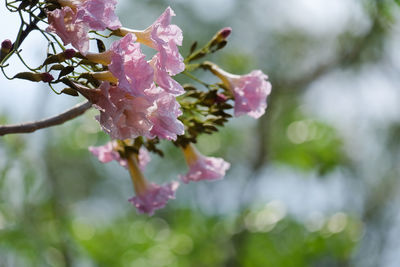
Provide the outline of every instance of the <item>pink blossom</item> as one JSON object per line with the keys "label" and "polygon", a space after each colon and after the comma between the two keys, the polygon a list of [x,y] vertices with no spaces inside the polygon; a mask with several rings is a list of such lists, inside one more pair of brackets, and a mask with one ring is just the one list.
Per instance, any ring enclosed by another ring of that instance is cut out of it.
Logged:
{"label": "pink blossom", "polygon": [[92,30],[104,30],[108,28],[112,30],[116,30],[122,26],[118,18],[115,13],[115,8],[118,1],[112,0],[84,0],[86,1],[81,1],[81,5],[77,5],[78,10],[77,12],[79,20],[83,22],[87,23]]}
{"label": "pink blossom", "polygon": [[269,77],[259,70],[255,70],[248,74],[230,80],[233,88],[234,95],[235,101],[234,112],[235,116],[240,116],[246,114],[257,119],[263,115],[267,106],[267,97],[271,91],[271,84],[267,80]]}
{"label": "pink blossom", "polygon": [[110,135],[112,139],[122,139],[135,138],[139,136],[148,136],[153,126],[152,122],[148,119],[148,115],[153,104],[143,97],[133,97],[116,86],[112,86],[107,82],[103,82],[100,87],[101,93],[98,98],[94,103],[96,108],[100,110],[100,114],[97,118],[101,125],[104,131]]}
{"label": "pink blossom", "polygon": [[163,53],[158,53],[151,59],[150,64],[154,70],[154,80],[157,84],[160,87],[164,89],[168,92],[174,95],[180,95],[184,93],[184,90],[182,86],[170,76],[164,64],[162,59],[163,57]]}
{"label": "pink blossom", "polygon": [[118,162],[121,166],[125,167],[127,166],[127,162],[126,160],[121,158],[119,153],[117,151],[117,147],[118,145],[116,141],[112,141],[102,146],[98,146],[98,147],[91,146],[88,148],[91,153],[98,158],[99,161],[103,163],[107,163],[112,161],[114,160]]}
{"label": "pink blossom", "polygon": [[134,33],[137,37],[137,41],[153,48],[159,52],[151,59],[151,64],[154,69],[155,73],[154,79],[157,84],[171,94],[179,95],[185,92],[181,85],[173,80],[170,76],[176,75],[185,69],[185,65],[183,62],[183,57],[179,54],[178,46],[181,46],[183,38],[182,31],[177,25],[171,24],[171,18],[176,14],[169,6],[158,19],[153,24],[143,31],[139,31],[123,28],[119,29],[123,36],[129,33]]}
{"label": "pink blossom", "polygon": [[77,20],[77,14],[70,7],[66,6],[60,9],[56,9],[53,11],[47,13],[49,25],[46,31],[56,33],[62,40],[65,45],[70,44],[81,52],[82,54],[86,54],[89,49],[89,38],[88,34],[89,28],[87,24]]}
{"label": "pink blossom", "polygon": [[135,35],[131,34],[127,34],[126,36],[115,42],[111,46],[109,50],[112,54],[111,59],[111,64],[109,65],[109,69],[114,76],[118,79],[118,86],[134,96],[141,96],[144,94],[144,90],[150,88],[153,82],[154,71],[145,59],[145,55],[141,51],[139,43],[135,43],[136,39]]}
{"label": "pink blossom", "polygon": [[49,27],[45,30],[56,33],[61,38],[65,45],[70,44],[77,49],[84,55],[89,51],[89,38],[88,34],[89,30],[104,30],[108,28],[115,30],[122,26],[114,12],[116,3],[118,3],[114,0],[58,0],[62,7],[61,9],[56,9],[47,13],[48,17]]}
{"label": "pink blossom", "polygon": [[226,171],[230,168],[230,164],[221,158],[210,157],[206,157],[199,152],[191,143],[187,147],[183,148],[184,156],[187,163],[189,167],[189,170],[187,174],[183,176],[181,174],[180,179],[185,183],[189,183],[189,181],[214,180],[222,179],[225,175]]}
{"label": "pink blossom", "polygon": [[163,139],[172,140],[176,140],[177,136],[184,134],[184,126],[182,122],[178,118],[182,113],[180,106],[175,97],[158,87],[158,88],[154,86],[146,91],[148,98],[155,102],[152,111],[149,115],[149,120],[153,123],[153,127],[150,132],[151,134]]}
{"label": "pink blossom", "polygon": [[[107,163],[112,161],[114,160],[118,162],[121,166],[126,167],[127,167],[127,160],[122,158],[121,157],[117,150],[118,144],[115,140],[109,142],[102,146],[96,146],[98,147],[91,146],[88,148],[91,153],[98,158],[99,161],[103,163]],[[139,151],[138,158],[138,162],[140,170],[144,171],[144,170],[146,166],[150,161],[151,160],[150,155],[147,149],[143,147],[141,147]]]}
{"label": "pink blossom", "polygon": [[150,215],[150,216],[154,214],[154,210],[163,208],[167,203],[168,199],[175,199],[175,192],[179,186],[179,183],[175,181],[161,186],[154,183],[148,183],[144,191],[134,197],[130,198],[129,200],[137,209],[139,213],[146,213]]}
{"label": "pink blossom", "polygon": [[213,63],[206,63],[212,72],[219,77],[227,88],[233,93],[235,102],[234,111],[235,116],[240,116],[246,114],[257,119],[263,115],[267,106],[267,98],[270,93],[272,88],[267,76],[260,70],[255,70],[248,74],[244,75],[235,75],[227,72],[221,69]]}
{"label": "pink blossom", "polygon": [[135,190],[136,196],[129,199],[129,200],[137,209],[139,213],[147,213],[150,215],[154,214],[154,210],[159,209],[164,207],[169,199],[175,199],[175,192],[179,186],[179,183],[175,181],[161,186],[154,183],[150,183],[143,175],[138,165],[136,158],[131,156],[127,158],[128,163],[128,167]]}

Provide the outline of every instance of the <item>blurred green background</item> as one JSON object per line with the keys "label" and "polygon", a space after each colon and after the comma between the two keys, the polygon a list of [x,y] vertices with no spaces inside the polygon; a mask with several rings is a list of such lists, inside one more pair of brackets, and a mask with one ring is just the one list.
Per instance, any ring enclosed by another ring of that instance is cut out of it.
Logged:
{"label": "blurred green background", "polygon": [[[263,0],[136,1],[120,0],[117,11],[125,26],[144,29],[170,4],[177,14],[173,21],[184,30],[184,45],[181,51],[185,56],[194,41],[205,42],[221,27],[230,26],[234,29],[228,46],[222,51],[208,58],[232,73],[245,74],[256,68],[268,74],[273,87],[266,114],[259,121],[243,117],[233,120],[217,134],[200,137],[197,148],[205,154],[224,158],[233,165],[224,180],[211,183],[193,183],[179,187],[177,198],[153,216],[138,215],[127,199],[133,195],[133,189],[127,172],[116,163],[102,164],[89,154],[87,146],[104,144],[108,139],[93,118],[97,112],[92,111],[65,125],[27,135],[0,137],[0,267],[46,266],[120,266],[124,267],[159,266],[221,266],[270,267],[399,266],[400,258],[399,176],[400,142],[400,96],[398,88],[400,67],[399,8],[393,0],[287,0],[283,1]],[[2,78],[0,123],[33,120],[60,111],[80,100],[66,96],[51,96],[47,87],[35,88],[21,93]],[[159,182],[168,182],[187,170],[179,150],[164,141],[165,158],[154,155],[146,171],[146,178]],[[197,76],[214,81],[212,77],[199,70]],[[9,98],[13,99],[11,109],[7,104]],[[178,76],[180,82],[188,82],[184,77]]]}

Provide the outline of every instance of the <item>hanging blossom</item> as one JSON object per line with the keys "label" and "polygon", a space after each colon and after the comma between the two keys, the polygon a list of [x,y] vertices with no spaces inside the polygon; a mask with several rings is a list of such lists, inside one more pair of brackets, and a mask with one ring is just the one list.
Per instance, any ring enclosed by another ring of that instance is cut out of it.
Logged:
{"label": "hanging blossom", "polygon": [[128,200],[137,208],[139,213],[146,213],[150,215],[154,215],[154,210],[163,208],[167,203],[169,199],[175,199],[175,193],[179,186],[179,184],[177,181],[173,181],[167,184],[161,185],[149,182],[143,175],[141,171],[137,162],[136,157],[130,156],[127,160],[128,164],[128,168],[130,173],[136,195]]}
{"label": "hanging blossom", "polygon": [[264,114],[267,107],[267,98],[271,91],[272,86],[268,80],[268,76],[264,74],[261,70],[255,70],[245,75],[234,75],[223,70],[214,64],[209,62],[204,65],[209,68],[214,74],[220,78],[223,83],[231,92],[234,96],[235,105],[234,106],[234,115],[237,117],[246,114],[256,119],[260,117]]}
{"label": "hanging blossom", "polygon": [[189,181],[195,181],[195,182],[203,180],[215,180],[222,179],[225,175],[226,171],[230,168],[230,164],[222,159],[223,158],[207,157],[201,154],[192,144],[188,144],[186,147],[182,148],[185,159],[189,167],[189,172],[185,175],[181,175],[180,178],[184,183],[189,183]]}
{"label": "hanging blossom", "polygon": [[161,88],[154,86],[145,92],[149,100],[150,98],[154,104],[152,111],[149,115],[149,120],[153,123],[153,127],[150,132],[151,135],[156,136],[162,139],[172,140],[176,140],[178,135],[184,135],[184,127],[183,123],[179,120],[177,118],[182,115],[179,104],[174,96],[168,93]]}
{"label": "hanging blossom", "polygon": [[109,71],[93,73],[93,76],[98,79],[117,83],[118,87],[122,89],[133,96],[143,96],[145,90],[151,87],[153,83],[154,71],[147,61],[145,59],[146,55],[141,52],[140,44],[135,42],[137,38],[132,34],[128,34],[112,44],[108,51],[101,53],[89,53],[85,56],[91,61],[105,65],[108,65]]}
{"label": "hanging blossom", "polygon": [[151,60],[150,63],[154,70],[154,79],[157,85],[161,87],[168,92],[175,95],[179,95],[184,93],[184,88],[171,77],[181,72],[185,69],[185,65],[183,61],[183,57],[179,54],[178,46],[181,46],[183,38],[182,31],[177,25],[171,24],[171,18],[176,15],[169,6],[158,19],[151,25],[142,31],[124,28],[121,28],[115,33],[124,36],[131,33],[135,34],[137,37],[137,41],[150,47],[158,51]]}
{"label": "hanging blossom", "polygon": [[107,82],[103,82],[98,90],[92,90],[80,88],[80,92],[93,103],[96,108],[100,111],[100,115],[96,117],[104,131],[111,136],[112,139],[121,139],[121,140],[143,136],[150,138],[158,137],[163,139],[176,140],[177,136],[184,134],[184,124],[177,118],[182,114],[180,106],[175,97],[167,93],[154,85],[146,91],[146,95],[139,97],[133,97],[117,86],[111,85]]}
{"label": "hanging blossom", "polygon": [[46,30],[49,32],[54,32],[61,38],[65,45],[70,44],[77,49],[83,54],[87,53],[89,49],[89,39],[88,32],[91,30],[104,30],[107,28],[115,30],[121,27],[119,20],[115,13],[115,7],[117,3],[115,0],[58,0],[59,4],[62,6],[61,9],[56,9],[47,13],[48,17],[49,26]]}
{"label": "hanging blossom", "polygon": [[153,126],[152,122],[148,119],[148,115],[153,104],[147,99],[143,97],[134,97],[124,91],[116,86],[112,86],[107,82],[103,82],[99,88],[95,97],[90,97],[88,98],[100,112],[100,115],[96,117],[104,131],[113,139],[121,139],[121,140],[143,136],[149,137]]}
{"label": "hanging blossom", "polygon": [[83,54],[87,53],[89,49],[89,38],[88,33],[89,29],[88,25],[82,22],[77,22],[77,14],[69,7],[64,7],[61,9],[57,9],[48,13],[48,18],[49,26],[45,31],[56,33],[62,40],[65,45],[70,44],[77,49]]}
{"label": "hanging blossom", "polygon": [[[126,167],[127,167],[127,160],[123,158],[121,158],[120,154],[118,152],[118,145],[117,141],[114,140],[109,142],[102,146],[95,147],[91,145],[88,149],[93,155],[97,157],[99,161],[103,163],[107,163],[112,161],[114,160],[118,162],[121,166]],[[147,149],[143,147],[141,147],[139,151],[139,152],[138,156],[137,154],[139,167],[142,171],[144,170],[146,166],[150,161],[151,160],[150,155]]]}

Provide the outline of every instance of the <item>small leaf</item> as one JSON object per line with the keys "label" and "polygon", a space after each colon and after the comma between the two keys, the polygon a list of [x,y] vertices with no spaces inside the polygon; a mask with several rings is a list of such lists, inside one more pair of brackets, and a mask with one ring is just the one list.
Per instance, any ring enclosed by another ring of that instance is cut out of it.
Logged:
{"label": "small leaf", "polygon": [[59,54],[55,54],[57,55],[51,55],[47,57],[45,61],[44,61],[42,65],[44,66],[50,64],[54,63],[58,63],[62,61]]}
{"label": "small leaf", "polygon": [[52,65],[50,69],[50,71],[53,70],[62,70],[66,67],[64,65],[60,64],[54,64],[56,65]]}
{"label": "small leaf", "polygon": [[23,72],[16,74],[13,78],[28,80],[30,81],[37,82],[41,81],[41,74],[37,73],[26,72]]}
{"label": "small leaf", "polygon": [[58,79],[60,79],[60,78],[69,74],[74,71],[74,67],[72,66],[68,66],[66,67],[60,71],[60,73]]}
{"label": "small leaf", "polygon": [[106,48],[102,40],[96,38],[97,45],[99,53],[105,52],[106,50]]}
{"label": "small leaf", "polygon": [[196,41],[191,45],[190,50],[190,54],[192,54],[195,50],[197,48],[198,42]]}
{"label": "small leaf", "polygon": [[78,96],[80,95],[76,92],[77,91],[71,88],[65,88],[60,92],[71,96]]}
{"label": "small leaf", "polygon": [[207,55],[208,51],[204,51],[204,50],[202,51],[197,54],[192,58],[191,57],[190,61],[196,60],[202,58]]}
{"label": "small leaf", "polygon": [[225,40],[219,43],[218,44],[216,48],[212,49],[211,53],[212,52],[213,53],[223,48],[227,45],[227,41]]}

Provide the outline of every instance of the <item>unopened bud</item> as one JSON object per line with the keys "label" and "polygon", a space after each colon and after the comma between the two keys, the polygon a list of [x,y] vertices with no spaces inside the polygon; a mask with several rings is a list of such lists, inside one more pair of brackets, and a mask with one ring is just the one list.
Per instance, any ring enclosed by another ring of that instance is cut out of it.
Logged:
{"label": "unopened bud", "polygon": [[221,38],[226,39],[231,34],[232,30],[232,28],[230,27],[226,27],[222,29],[216,34],[219,35]]}
{"label": "unopened bud", "polygon": [[46,72],[42,73],[41,74],[41,81],[46,82],[50,82],[54,80],[54,78],[50,73]]}
{"label": "unopened bud", "polygon": [[8,53],[11,49],[13,45],[11,41],[8,39],[4,40],[1,44],[1,50],[3,50],[7,52]]}
{"label": "unopened bud", "polygon": [[230,35],[232,31],[232,28],[228,27],[224,27],[226,28],[223,28],[215,34],[213,38],[212,39],[211,43],[211,47],[214,46],[218,45],[223,42],[226,42],[226,40]]}
{"label": "unopened bud", "polygon": [[223,94],[219,93],[216,95],[216,102],[219,103],[223,103],[227,101],[228,99],[228,97]]}
{"label": "unopened bud", "polygon": [[65,59],[70,59],[74,57],[76,53],[77,52],[73,49],[67,49],[64,51],[64,55]]}
{"label": "unopened bud", "polygon": [[8,39],[4,40],[1,44],[1,46],[0,59],[1,59],[5,58],[8,53],[9,53],[13,46],[12,42]]}

